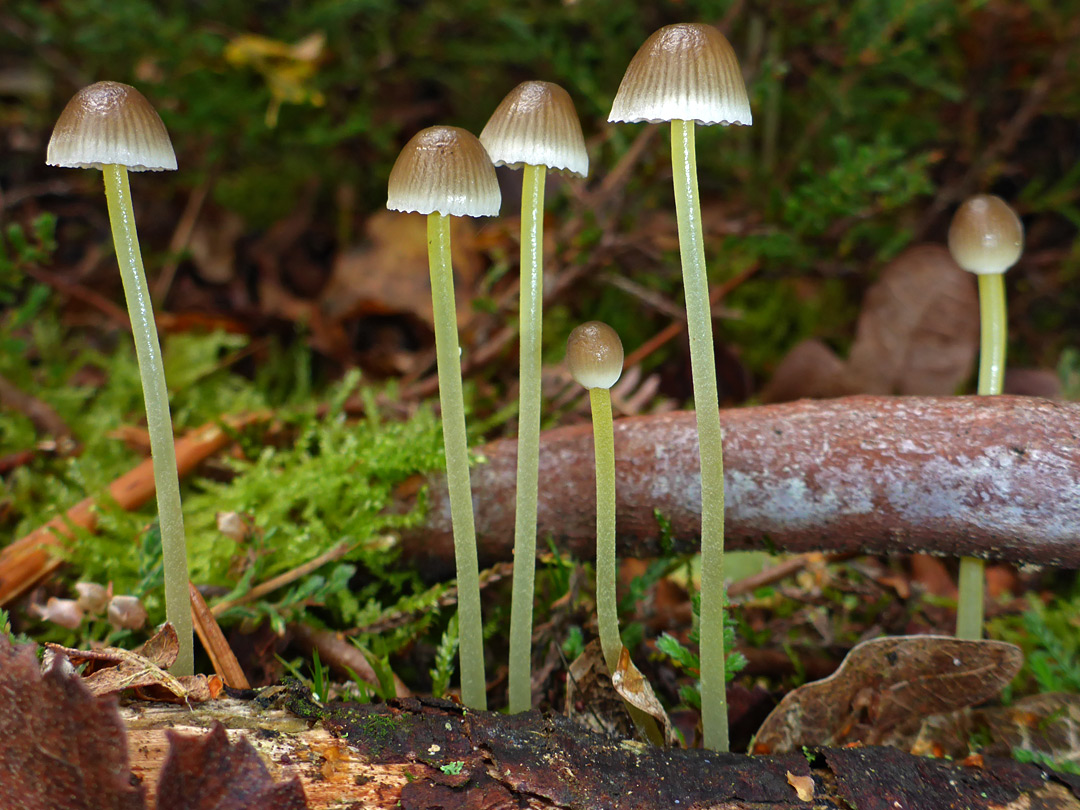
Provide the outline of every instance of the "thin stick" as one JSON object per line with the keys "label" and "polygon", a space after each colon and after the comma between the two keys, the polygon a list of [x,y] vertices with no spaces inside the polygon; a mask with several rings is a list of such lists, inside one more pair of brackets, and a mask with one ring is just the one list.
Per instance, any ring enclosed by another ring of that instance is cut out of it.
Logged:
{"label": "thin stick", "polygon": [[685,296],[700,457],[702,518],[701,535],[702,580],[700,649],[703,735],[705,748],[728,751],[728,720],[723,632],[724,610],[723,606],[724,492],[722,442],[703,236],[697,178],[694,121],[672,120],[671,127],[673,178]]}
{"label": "thin stick", "polygon": [[541,390],[541,343],[543,288],[543,212],[546,168],[542,165],[524,165],[521,214],[519,410],[517,474],[516,478],[514,567],[509,642],[508,702],[511,714],[531,709],[531,655],[535,568]]}
{"label": "thin stick", "polygon": [[113,237],[133,331],[142,382],[152,454],[163,553],[166,616],[177,631],[180,652],[170,672],[175,675],[189,675],[194,673],[193,633],[188,590],[188,566],[172,426],[161,352],[137,236],[126,167],[114,164],[103,166],[104,182]]}
{"label": "thin stick", "polygon": [[189,582],[189,593],[195,629],[203,646],[210,658],[215,671],[225,682],[227,686],[236,689],[249,689],[250,685],[221,629],[198,589]]}
{"label": "thin stick", "polygon": [[453,529],[459,597],[459,653],[462,701],[468,708],[486,709],[486,692],[477,552],[471,491],[461,372],[451,260],[449,217],[436,213],[428,215],[428,244],[440,397],[450,505]]}

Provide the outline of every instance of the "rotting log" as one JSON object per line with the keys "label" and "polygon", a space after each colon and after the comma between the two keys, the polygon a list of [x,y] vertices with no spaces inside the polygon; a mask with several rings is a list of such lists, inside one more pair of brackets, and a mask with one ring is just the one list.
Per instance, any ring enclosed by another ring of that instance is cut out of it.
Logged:
{"label": "rotting log", "polygon": [[[1080,809],[1080,781],[1007,759],[988,760],[969,765],[916,757],[892,748],[825,749],[785,755],[753,757],[696,750],[660,749],[605,737],[583,729],[561,716],[528,712],[513,716],[467,710],[449,702],[406,699],[383,704],[332,704],[324,709],[307,702],[298,715],[281,708],[267,709],[252,701],[217,701],[191,708],[161,704],[128,704],[121,710],[127,729],[132,772],[146,784],[151,799],[167,748],[165,732],[205,734],[215,720],[227,725],[231,739],[243,734],[259,753],[276,782],[299,777],[311,808],[381,808],[462,810],[480,808],[663,810],[837,808],[929,810],[948,807]],[[807,790],[806,776],[813,778],[813,801],[800,801],[795,786]]]}
{"label": "rotting log", "polygon": [[[857,397],[722,410],[726,490],[726,542],[729,549],[890,553],[923,552],[1080,568],[1080,404],[1023,397]],[[700,484],[693,412],[622,418],[615,425],[620,555],[644,557],[659,555],[665,542],[677,552],[695,549],[700,521]],[[538,533],[583,559],[594,555],[595,521],[592,436],[589,424],[546,431],[541,440]],[[472,469],[477,535],[482,562],[489,564],[512,557],[517,442],[505,439],[476,450],[485,461]],[[431,487],[427,525],[404,536],[405,553],[429,576],[453,575],[452,535],[444,485],[437,478]],[[665,538],[657,512],[669,523],[670,535]]]}

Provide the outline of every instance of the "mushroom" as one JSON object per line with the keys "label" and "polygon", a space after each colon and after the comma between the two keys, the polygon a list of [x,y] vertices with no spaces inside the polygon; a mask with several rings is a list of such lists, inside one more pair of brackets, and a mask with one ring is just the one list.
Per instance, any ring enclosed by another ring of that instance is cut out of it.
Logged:
{"label": "mushroom", "polygon": [[166,616],[177,631],[180,652],[171,670],[176,675],[190,675],[194,672],[192,624],[188,587],[188,567],[170,411],[160,346],[138,241],[127,171],[177,170],[175,154],[163,122],[146,98],[135,87],[105,80],[81,89],[68,103],[56,123],[47,150],[47,165],[102,170],[113,238],[135,342],[144,395],[157,498],[164,567]]}
{"label": "mushroom", "polygon": [[[952,220],[948,234],[948,248],[959,266],[968,271],[977,274],[980,304],[981,341],[978,386],[977,391],[981,396],[1002,394],[1004,375],[1007,332],[1006,304],[1003,278],[1004,272],[1018,260],[1023,248],[1023,226],[1017,215],[1000,197],[981,194],[969,198],[958,209]],[[984,608],[984,561],[971,557],[962,557],[960,561],[956,637],[964,639],[979,639],[982,635]]]}
{"label": "mushroom", "polygon": [[514,564],[509,648],[508,701],[511,714],[531,708],[531,658],[538,486],[539,443],[541,400],[541,349],[543,285],[543,212],[546,172],[548,168],[584,177],[588,171],[588,159],[581,127],[569,94],[557,84],[529,80],[515,87],[500,103],[479,136],[494,164],[523,169],[520,252],[520,346],[518,444],[515,513]]}
{"label": "mushroom", "polygon": [[462,702],[472,709],[486,709],[486,698],[478,564],[470,480],[451,256],[449,216],[495,216],[502,200],[493,164],[480,141],[471,133],[457,127],[439,126],[418,131],[400,153],[389,176],[387,209],[427,215],[429,258],[440,399],[459,596],[459,651]]}
{"label": "mushroom", "polygon": [[573,378],[589,391],[592,417],[595,463],[596,495],[596,603],[601,646],[606,665],[611,673],[616,672],[622,648],[618,625],[616,587],[616,504],[613,424],[609,389],[616,383],[622,372],[624,355],[621,341],[616,331],[604,322],[592,321],[576,327],[567,338],[566,362]]}
{"label": "mushroom", "polygon": [[674,189],[685,295],[701,465],[702,541],[700,644],[703,734],[705,747],[722,751],[729,750],[723,625],[724,615],[723,598],[724,492],[722,440],[696,163],[695,124],[751,124],[751,114],[744,82],[732,46],[716,28],[702,24],[677,24],[663,27],[650,36],[631,61],[621,83],[608,120],[612,122],[670,122]]}

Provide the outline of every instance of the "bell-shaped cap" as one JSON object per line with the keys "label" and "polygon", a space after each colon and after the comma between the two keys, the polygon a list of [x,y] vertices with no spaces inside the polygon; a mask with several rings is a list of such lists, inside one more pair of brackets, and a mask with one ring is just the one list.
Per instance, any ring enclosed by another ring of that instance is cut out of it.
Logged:
{"label": "bell-shaped cap", "polygon": [[142,93],[128,85],[107,80],[84,87],[68,102],[56,123],[47,150],[46,164],[63,167],[100,169],[105,165],[121,165],[132,171],[177,170],[176,157],[167,131],[159,115]]}
{"label": "bell-shaped cap", "polygon": [[597,321],[591,321],[580,325],[571,332],[567,342],[566,361],[572,376],[577,382],[587,389],[598,388],[610,389],[620,378],[623,367],[624,354],[622,344],[617,332],[610,325]]}
{"label": "bell-shaped cap", "polygon": [[752,119],[746,88],[736,56],[728,40],[712,25],[689,23],[665,26],[652,34],[641,47],[629,64],[615,98],[608,120],[612,122],[644,122],[655,123],[674,120],[692,120],[702,124],[752,124]]}
{"label": "bell-shaped cap", "polygon": [[437,212],[447,216],[495,216],[500,212],[501,194],[493,163],[478,138],[464,129],[447,126],[437,126],[421,130],[402,148],[389,176],[387,208],[391,210],[429,214]]}
{"label": "bell-shaped cap", "polygon": [[588,174],[588,157],[579,119],[569,94],[559,85],[541,81],[528,81],[518,85],[500,103],[480,134],[480,139],[496,166],[502,165],[518,169],[525,165],[544,166],[553,170],[565,171],[583,177]]}
{"label": "bell-shaped cap", "polygon": [[1002,274],[1018,260],[1023,248],[1023,226],[1015,212],[999,196],[980,194],[968,198],[955,213],[948,232],[948,246],[953,258],[962,269],[978,274]]}

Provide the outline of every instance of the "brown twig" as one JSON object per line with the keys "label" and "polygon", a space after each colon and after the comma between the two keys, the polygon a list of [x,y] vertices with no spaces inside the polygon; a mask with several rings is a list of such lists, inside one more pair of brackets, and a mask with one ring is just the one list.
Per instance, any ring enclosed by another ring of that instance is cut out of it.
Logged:
{"label": "brown twig", "polygon": [[189,582],[189,590],[192,610],[193,624],[203,646],[210,658],[216,673],[221,676],[228,686],[235,689],[250,689],[250,685],[221,629],[202,596],[195,586]]}

